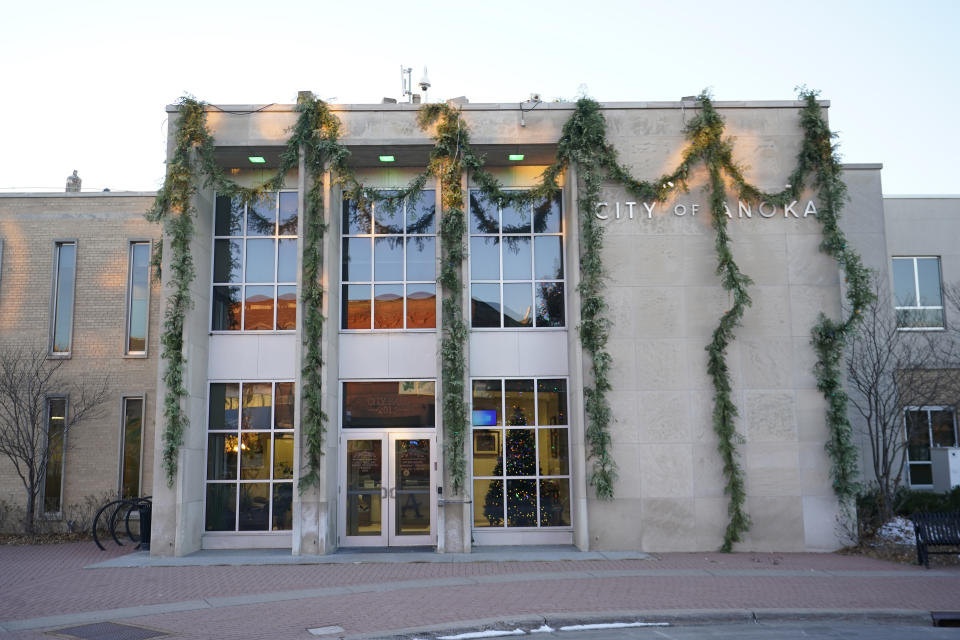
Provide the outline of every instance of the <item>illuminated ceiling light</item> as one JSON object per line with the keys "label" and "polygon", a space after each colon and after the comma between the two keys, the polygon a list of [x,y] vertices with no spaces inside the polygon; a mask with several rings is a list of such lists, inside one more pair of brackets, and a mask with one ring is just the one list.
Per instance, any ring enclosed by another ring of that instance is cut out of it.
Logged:
{"label": "illuminated ceiling light", "polygon": [[524,160],[525,156],[526,155],[518,153],[516,154],[509,154],[507,158],[511,161],[520,161]]}
{"label": "illuminated ceiling light", "polygon": [[382,162],[386,163],[395,162],[395,156],[391,155],[379,155],[379,161]]}
{"label": "illuminated ceiling light", "polygon": [[233,175],[238,175],[240,172],[240,168],[236,167],[232,168],[230,168],[230,174]]}
{"label": "illuminated ceiling light", "polygon": [[248,156],[248,161],[252,164],[262,164],[266,163],[266,161],[264,157],[260,156]]}
{"label": "illuminated ceiling light", "polygon": [[674,187],[674,183],[671,181],[667,181],[667,183],[666,183],[668,187]]}

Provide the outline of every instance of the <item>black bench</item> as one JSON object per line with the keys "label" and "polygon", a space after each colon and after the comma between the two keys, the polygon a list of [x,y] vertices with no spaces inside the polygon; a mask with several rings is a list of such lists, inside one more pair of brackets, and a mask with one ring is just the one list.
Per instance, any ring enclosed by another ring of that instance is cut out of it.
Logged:
{"label": "black bench", "polygon": [[960,512],[928,513],[914,513],[911,519],[914,525],[918,560],[918,564],[922,564],[929,569],[929,554],[960,554],[960,549],[955,549],[951,551],[930,551],[929,546],[951,546],[960,547]]}

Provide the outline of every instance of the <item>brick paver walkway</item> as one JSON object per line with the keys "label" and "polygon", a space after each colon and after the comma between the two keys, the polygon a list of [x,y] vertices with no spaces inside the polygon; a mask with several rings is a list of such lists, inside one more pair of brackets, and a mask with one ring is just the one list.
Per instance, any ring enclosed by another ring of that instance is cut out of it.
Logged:
{"label": "brick paver walkway", "polygon": [[[352,635],[478,620],[490,621],[520,616],[604,614],[689,610],[956,610],[960,609],[960,567],[929,570],[858,557],[829,554],[689,553],[655,555],[648,559],[529,562],[408,563],[110,568],[83,568],[130,550],[113,548],[101,553],[91,542],[48,546],[0,547],[0,629],[0,638],[40,638],[39,630],[77,622],[87,611],[89,620],[109,620],[158,628],[185,638],[311,638],[305,629],[336,624]],[[148,607],[129,611],[110,611],[133,607]]]}

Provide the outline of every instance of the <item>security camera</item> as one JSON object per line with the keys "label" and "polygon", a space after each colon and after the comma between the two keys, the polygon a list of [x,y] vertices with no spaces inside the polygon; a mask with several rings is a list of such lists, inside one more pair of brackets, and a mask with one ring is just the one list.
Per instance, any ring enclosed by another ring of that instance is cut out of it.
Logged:
{"label": "security camera", "polygon": [[423,76],[419,82],[419,86],[422,92],[426,92],[431,85],[427,73],[427,69],[428,68],[424,67],[424,72]]}

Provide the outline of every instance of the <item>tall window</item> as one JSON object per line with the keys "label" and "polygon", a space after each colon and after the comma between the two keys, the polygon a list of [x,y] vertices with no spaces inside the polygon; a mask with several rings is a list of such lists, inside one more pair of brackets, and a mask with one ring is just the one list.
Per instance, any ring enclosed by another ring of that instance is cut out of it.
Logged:
{"label": "tall window", "polygon": [[570,527],[570,471],[566,379],[538,379],[474,380],[472,384],[472,445],[474,528]]}
{"label": "tall window", "polygon": [[69,355],[71,350],[73,313],[76,273],[76,242],[57,242],[55,246],[51,327],[51,353],[58,355]]}
{"label": "tall window", "polygon": [[473,328],[562,327],[565,323],[562,204],[560,196],[531,205],[503,206],[485,200],[478,191],[470,191],[470,247],[471,323]]}
{"label": "tall window", "polygon": [[912,487],[929,487],[933,485],[932,465],[930,451],[931,447],[954,447],[958,444],[956,418],[952,407],[912,407],[905,410],[905,424],[907,443],[908,479]]}
{"label": "tall window", "polygon": [[223,382],[210,384],[209,407],[205,530],[210,531],[266,531],[290,530],[292,526],[292,496],[294,457],[294,382]]}
{"label": "tall window", "polygon": [[396,205],[381,201],[374,203],[366,211],[348,199],[343,202],[342,237],[342,307],[341,328],[346,330],[431,329],[436,328],[436,194],[434,190],[424,190],[416,201],[408,200]]}
{"label": "tall window", "polygon": [[47,438],[49,453],[44,479],[42,497],[42,512],[47,513],[59,513],[62,508],[62,501],[65,441],[65,424],[67,401],[65,397],[57,397],[47,399]]}
{"label": "tall window", "polygon": [[149,296],[150,256],[150,242],[130,242],[129,249],[127,307],[128,316],[126,326],[126,353],[135,355],[146,354]]}
{"label": "tall window", "polygon": [[944,327],[944,309],[941,288],[940,261],[938,257],[895,257],[893,261],[893,271],[897,326],[904,329],[939,329]]}
{"label": "tall window", "polygon": [[144,401],[142,397],[129,397],[123,399],[123,412],[124,420],[121,438],[120,477],[120,494],[122,498],[132,498],[139,497],[141,492],[141,466]]}
{"label": "tall window", "polygon": [[257,201],[245,205],[238,199],[218,195],[216,202],[214,238],[212,316],[211,328],[215,331],[266,331],[295,329],[297,296],[297,194],[292,192],[267,195]]}

